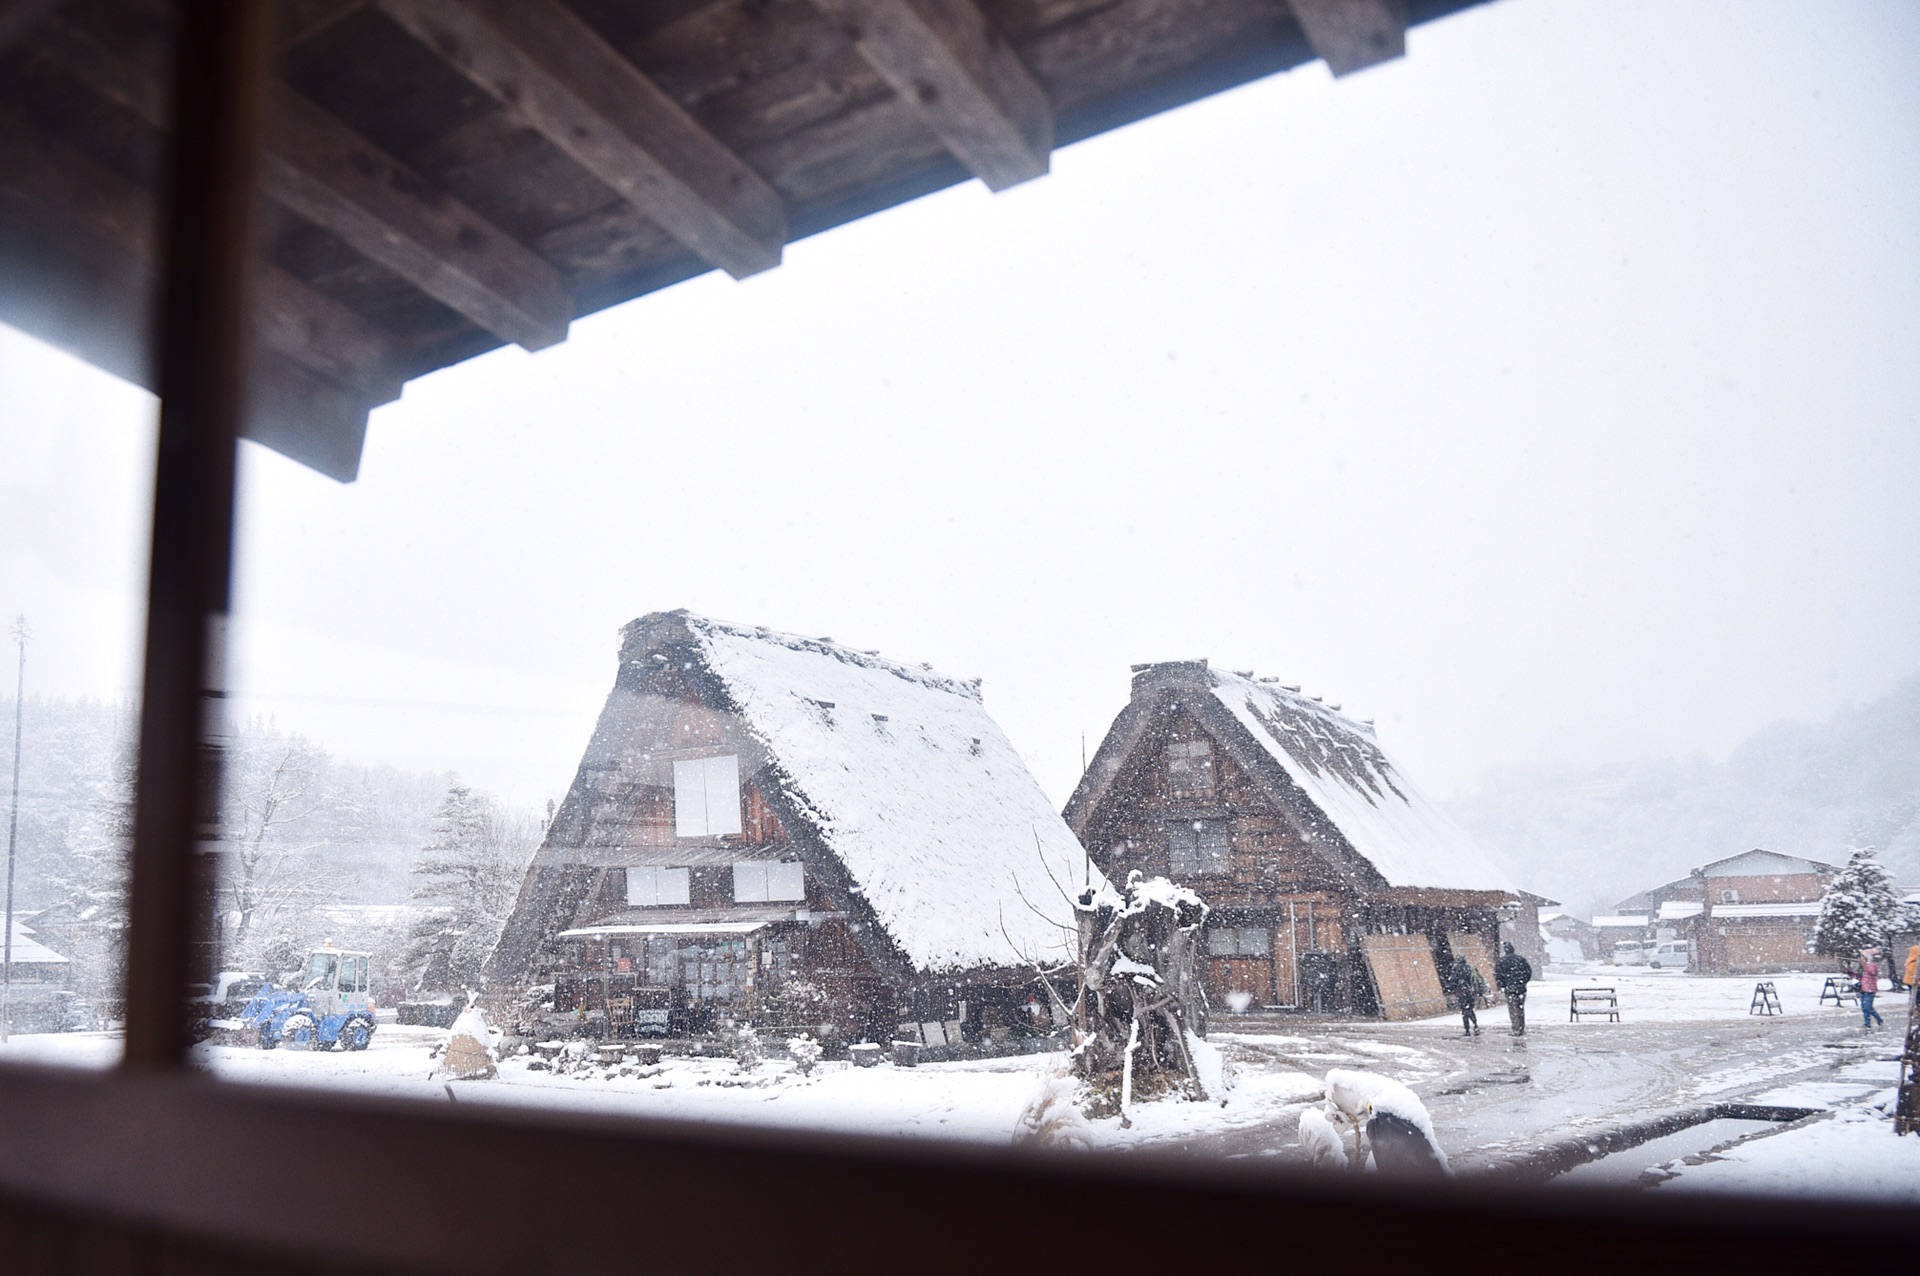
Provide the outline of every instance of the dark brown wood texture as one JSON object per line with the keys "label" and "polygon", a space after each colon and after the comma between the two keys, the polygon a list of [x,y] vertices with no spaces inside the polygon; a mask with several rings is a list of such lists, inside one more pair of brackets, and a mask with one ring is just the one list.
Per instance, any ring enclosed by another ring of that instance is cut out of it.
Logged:
{"label": "dark brown wood texture", "polygon": [[[571,319],[718,267],[738,277],[778,264],[785,243],[977,175],[995,190],[1046,172],[1050,149],[1317,56],[1294,12],[1278,0],[695,0],[643,5],[585,0],[282,0],[278,108],[262,183],[269,271],[260,294],[265,359],[249,434],[341,479],[355,475],[369,407],[392,399],[403,381],[511,341],[533,349],[563,339]],[[110,172],[126,189],[90,195],[107,182],[54,182],[23,203],[0,194],[0,317],[151,386],[145,273],[96,265],[101,242],[139,267],[139,253],[101,234],[101,208],[120,207],[122,227],[153,199],[168,132],[161,74],[175,25],[163,0],[78,0],[62,7],[20,0],[0,9],[0,103],[15,141]],[[1437,17],[1471,0],[1423,0],[1412,19]]]}

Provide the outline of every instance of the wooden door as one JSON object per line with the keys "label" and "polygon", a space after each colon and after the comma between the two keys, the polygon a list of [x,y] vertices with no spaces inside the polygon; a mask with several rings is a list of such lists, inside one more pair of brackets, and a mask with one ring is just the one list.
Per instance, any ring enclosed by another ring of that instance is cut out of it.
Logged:
{"label": "wooden door", "polygon": [[1430,1017],[1446,1013],[1448,1006],[1439,978],[1430,943],[1424,935],[1370,935],[1363,938],[1363,947],[1379,996],[1381,1012],[1384,1018],[1396,1021]]}

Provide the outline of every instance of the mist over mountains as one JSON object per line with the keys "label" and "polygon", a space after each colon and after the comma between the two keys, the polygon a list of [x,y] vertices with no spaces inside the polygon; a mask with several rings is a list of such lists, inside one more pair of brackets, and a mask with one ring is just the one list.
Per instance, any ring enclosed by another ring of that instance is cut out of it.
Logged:
{"label": "mist over mountains", "polygon": [[1528,889],[1562,901],[1568,911],[1587,916],[1639,891],[1683,876],[1695,867],[1757,847],[1842,864],[1850,847],[1872,845],[1901,886],[1920,886],[1920,675],[1914,675],[1874,702],[1845,707],[1823,724],[1780,721],[1752,735],[1722,764],[1701,757],[1615,764],[1587,771],[1508,769],[1490,775],[1475,795],[1446,804],[1449,812]]}

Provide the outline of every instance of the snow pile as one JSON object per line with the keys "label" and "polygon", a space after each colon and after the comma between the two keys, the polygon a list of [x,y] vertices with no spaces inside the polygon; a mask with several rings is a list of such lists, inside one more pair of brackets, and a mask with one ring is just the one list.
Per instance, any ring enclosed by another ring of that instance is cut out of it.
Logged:
{"label": "snow pile", "polygon": [[1514,882],[1457,826],[1415,788],[1378,746],[1372,730],[1309,698],[1280,686],[1210,669],[1214,693],[1357,852],[1394,887],[1517,892]]}
{"label": "snow pile", "polygon": [[823,839],[844,864],[895,943],[921,971],[1007,964],[1060,952],[1064,941],[1022,898],[1043,909],[1088,874],[1084,851],[981,701],[978,684],[885,660],[828,642],[736,627],[689,614],[683,619],[753,735],[768,750],[786,780],[787,797],[815,820]]}
{"label": "snow pile", "polygon": [[1060,1068],[1043,1074],[1038,1089],[1021,1114],[1012,1139],[1015,1144],[1082,1150],[1091,1149],[1093,1132],[1080,1107],[1079,1081],[1066,1069]]}
{"label": "snow pile", "polygon": [[1217,1047],[1188,1030],[1186,1036],[1189,1053],[1193,1060],[1197,1079],[1208,1097],[1225,1103],[1230,1081],[1224,1057]]}
{"label": "snow pile", "polygon": [[477,999],[470,997],[468,1007],[453,1022],[437,1075],[455,1079],[488,1079],[497,1076],[498,1071],[492,1031],[477,1004]]}
{"label": "snow pile", "polygon": [[1321,1108],[1307,1108],[1300,1113],[1298,1126],[1297,1143],[1306,1152],[1308,1161],[1317,1168],[1346,1169],[1349,1163],[1341,1134]]}

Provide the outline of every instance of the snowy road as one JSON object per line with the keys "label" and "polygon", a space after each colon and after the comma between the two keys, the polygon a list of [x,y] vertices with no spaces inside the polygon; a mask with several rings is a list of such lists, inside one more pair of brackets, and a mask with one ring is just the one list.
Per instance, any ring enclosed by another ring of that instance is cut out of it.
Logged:
{"label": "snowy road", "polygon": [[[1752,981],[1693,979],[1679,973],[1599,969],[1554,974],[1534,986],[1526,1038],[1508,1036],[1504,1009],[1483,1011],[1484,1036],[1462,1040],[1454,1016],[1400,1024],[1289,1017],[1219,1017],[1210,1035],[1227,1059],[1235,1081],[1223,1101],[1138,1104],[1126,1129],[1115,1118],[1089,1122],[1088,1142],[1112,1150],[1149,1146],[1211,1156],[1299,1157],[1295,1141],[1300,1110],[1321,1100],[1322,1080],[1330,1068],[1366,1068],[1408,1084],[1428,1103],[1440,1142],[1462,1174],[1555,1142],[1671,1110],[1733,1100],[1833,1110],[1831,1120],[1743,1144],[1716,1161],[1681,1168],[1673,1186],[1776,1189],[1809,1181],[1801,1164],[1811,1157],[1856,1156],[1881,1194],[1907,1192],[1920,1204],[1920,1139],[1894,1140],[1877,1110],[1893,1081],[1901,1023],[1871,1037],[1861,1035],[1856,1011],[1818,1005],[1822,974],[1777,976],[1786,1014],[1772,1019],[1747,1015]],[[1044,1055],[866,1070],[836,1062],[803,1079],[781,1058],[742,1074],[730,1060],[669,1058],[661,1067],[565,1076],[534,1070],[525,1056],[505,1061],[497,1081],[452,1083],[457,1101],[1006,1144],[1061,1057]],[[199,1063],[235,1082],[319,1087],[447,1102],[450,1088],[436,1076],[432,1050],[445,1033],[386,1025],[363,1054],[266,1052],[249,1047],[200,1047]],[[15,1038],[0,1057],[86,1066],[111,1064],[119,1042],[105,1033]],[[1576,984],[1617,987],[1624,1022],[1566,1023],[1567,991]],[[1703,1127],[1694,1146],[1667,1140],[1624,1167],[1628,1181],[1646,1165],[1710,1147],[1719,1136]]]}

